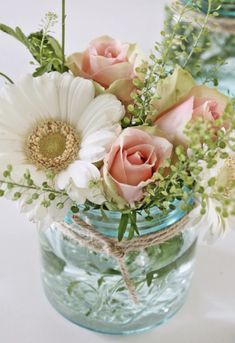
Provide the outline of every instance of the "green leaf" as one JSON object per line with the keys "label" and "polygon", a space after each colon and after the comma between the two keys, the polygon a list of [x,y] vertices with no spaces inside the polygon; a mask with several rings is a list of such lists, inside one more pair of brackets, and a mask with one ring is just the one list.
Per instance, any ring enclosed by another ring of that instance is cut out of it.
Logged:
{"label": "green leaf", "polygon": [[153,280],[154,273],[153,272],[149,272],[151,273],[146,274],[146,279],[148,287],[150,287],[151,284]]}
{"label": "green leaf", "polygon": [[112,268],[109,268],[103,272],[105,273],[103,274],[108,275],[121,275],[121,272],[118,270]]}
{"label": "green leaf", "polygon": [[16,32],[10,27],[4,24],[0,24],[0,30],[5,33],[10,35],[15,38],[18,39]]}
{"label": "green leaf", "polygon": [[22,43],[29,49],[30,45],[30,44],[27,38],[20,28],[18,27],[17,26],[15,30],[8,26],[4,24],[0,24],[0,30],[3,32],[8,34],[18,40],[18,41]]}
{"label": "green leaf", "polygon": [[70,296],[71,296],[74,289],[79,283],[81,281],[72,281],[67,288],[67,291]]}
{"label": "green leaf", "polygon": [[62,48],[61,47],[58,41],[54,38],[50,36],[47,36],[47,40],[50,45],[53,49],[55,53],[56,56],[61,60],[63,56]]}
{"label": "green leaf", "polygon": [[48,72],[51,71],[51,64],[49,63],[50,64],[46,64],[41,66],[37,68],[33,74],[34,77],[37,77],[43,75],[43,74]]}
{"label": "green leaf", "polygon": [[209,179],[208,182],[208,186],[212,187],[213,186],[214,186],[216,182],[216,178],[214,177],[213,177]]}
{"label": "green leaf", "polygon": [[134,236],[135,231],[133,226],[131,225],[130,229],[129,230],[128,236],[128,240],[131,240]]}
{"label": "green leaf", "polygon": [[15,31],[16,33],[17,39],[21,42],[27,47],[30,49],[30,44],[27,37],[25,35],[19,27],[16,27]]}
{"label": "green leaf", "polygon": [[104,276],[100,277],[97,281],[97,283],[98,287],[99,287],[103,284],[104,280],[105,277]]}
{"label": "green leaf", "polygon": [[138,235],[139,235],[139,232],[137,224],[136,213],[134,210],[133,212],[131,212],[129,217],[130,219],[130,225],[131,223],[130,230],[132,231]]}
{"label": "green leaf", "polygon": [[123,238],[126,231],[129,220],[129,214],[127,213],[122,213],[122,214],[119,225],[118,230],[118,239],[120,242]]}
{"label": "green leaf", "polygon": [[42,249],[41,255],[42,253],[42,260],[43,266],[48,273],[52,275],[58,275],[62,273],[66,264],[65,263],[62,259],[57,256],[51,251],[43,249]]}

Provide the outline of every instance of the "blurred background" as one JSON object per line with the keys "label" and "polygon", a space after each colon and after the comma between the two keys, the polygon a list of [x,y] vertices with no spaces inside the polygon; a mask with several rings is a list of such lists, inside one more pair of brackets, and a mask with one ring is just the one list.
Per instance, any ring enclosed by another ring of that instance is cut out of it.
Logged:
{"label": "blurred background", "polygon": [[[39,253],[36,228],[23,215],[19,214],[15,204],[4,199],[0,200],[0,343],[50,343],[54,342],[61,343],[67,342],[72,343],[91,341],[95,343],[108,342],[145,342],[216,343],[235,343],[235,276],[234,271],[235,247],[235,233],[231,230],[224,239],[218,242],[213,246],[206,246],[201,239],[198,251],[198,261],[193,286],[190,292],[187,303],[172,321],[150,333],[134,337],[122,338],[97,335],[77,327],[66,321],[55,312],[47,302],[41,287],[39,271]],[[164,0],[88,0],[84,1],[74,0],[67,0],[66,50],[66,54],[82,50],[86,47],[90,40],[105,33],[126,42],[138,42],[147,53],[151,50],[155,41],[159,40],[164,18]],[[43,0],[39,1],[19,0],[1,1],[0,16],[0,22],[13,27],[19,26],[27,34],[38,30],[45,13],[52,10],[60,15],[60,0]],[[33,70],[29,63],[31,56],[23,46],[11,37],[0,33],[0,71],[5,73],[15,80],[22,75]],[[54,28],[56,38],[60,39],[60,24]],[[0,86],[4,86],[4,80],[0,78]]]}

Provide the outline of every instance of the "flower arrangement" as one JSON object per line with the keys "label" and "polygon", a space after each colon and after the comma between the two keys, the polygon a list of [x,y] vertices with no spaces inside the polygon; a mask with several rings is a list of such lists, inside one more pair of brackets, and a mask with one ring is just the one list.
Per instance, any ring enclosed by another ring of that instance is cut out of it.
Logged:
{"label": "flower arrangement", "polygon": [[[210,83],[212,76],[197,84],[189,72],[187,67],[194,55],[198,56],[197,46],[206,30],[208,17],[217,15],[218,6],[213,9],[211,2],[199,33],[193,37],[192,48],[186,56],[182,55],[179,65],[171,65],[169,58],[179,43],[184,52],[184,37],[177,36],[177,22],[171,33],[162,32],[163,40],[155,45],[154,51],[147,59],[137,44],[123,43],[108,36],[103,36],[93,40],[84,51],[65,56],[65,1],[62,1],[62,41],[61,45],[51,34],[50,29],[58,20],[54,13],[47,13],[42,29],[27,36],[18,26],[15,30],[1,23],[0,30],[12,36],[25,45],[34,58],[35,72],[15,82],[1,72],[7,83],[0,93],[0,194],[18,202],[21,211],[28,214],[30,220],[45,225],[62,220],[70,209],[74,214],[94,208],[99,209],[104,217],[107,211],[118,211],[122,214],[116,236],[121,241],[124,236],[130,239],[139,234],[135,216],[142,215],[148,222],[152,220],[151,208],[157,208],[164,214],[171,212],[178,206],[185,212],[193,210],[200,215],[207,216],[211,233],[218,235],[225,230],[235,212],[235,182],[234,136],[235,124],[234,99],[222,93]],[[176,3],[174,10],[178,11],[179,23],[185,11],[191,10],[190,5],[180,6]]]}

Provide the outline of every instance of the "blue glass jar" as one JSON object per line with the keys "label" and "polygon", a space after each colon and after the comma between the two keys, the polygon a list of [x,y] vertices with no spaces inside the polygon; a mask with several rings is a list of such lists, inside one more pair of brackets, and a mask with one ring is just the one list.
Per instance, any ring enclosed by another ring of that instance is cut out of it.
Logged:
{"label": "blue glass jar", "polygon": [[[210,33],[206,36],[201,38],[198,44],[199,50],[193,54],[187,66],[189,70],[196,79],[198,75],[198,70],[196,67],[199,57],[202,77],[199,81],[202,81],[204,76],[210,76],[210,71],[217,70],[216,73],[217,74],[219,83],[218,87],[227,95],[235,96],[235,18],[235,0],[225,0],[222,6],[218,7],[219,16],[210,18],[208,28]],[[187,37],[187,45],[186,50],[191,51],[192,47],[192,35],[198,35],[200,28],[195,24],[195,18],[198,18],[198,13],[202,15],[208,11],[208,0],[202,0],[200,10],[198,7],[187,14],[178,27],[178,33]],[[178,18],[171,9],[170,7],[166,7],[166,14],[167,30],[172,33],[172,26]],[[181,64],[180,53],[184,54],[179,45],[177,51],[177,55],[173,49],[170,57],[172,64]],[[212,3],[213,8],[216,9],[218,4],[218,0],[213,0]],[[189,0],[181,0],[182,4],[183,5],[191,2]],[[220,67],[219,60],[223,61]],[[193,6],[195,2],[191,1]],[[188,23],[190,20],[190,26]]]}
{"label": "blue glass jar", "polygon": [[[53,227],[39,231],[42,261],[42,276],[45,292],[52,306],[65,317],[76,324],[94,331],[110,334],[121,335],[137,333],[150,329],[164,322],[177,312],[184,302],[192,279],[195,256],[195,250],[198,233],[191,217],[187,217],[184,225],[184,229],[181,233],[162,244],[146,248],[140,251],[130,252],[125,256],[125,262],[131,279],[135,286],[138,298],[138,304],[133,303],[125,286],[117,261],[113,258],[102,253],[95,252],[69,240]],[[108,236],[116,237],[120,213],[116,212],[107,212],[107,218],[104,220],[99,210],[91,210],[86,212],[80,209],[80,215],[83,220],[90,224],[98,231]],[[177,209],[167,216],[163,216],[156,212],[152,221],[148,221],[141,216],[137,217],[139,230],[141,235],[164,229],[178,220],[185,214]]]}

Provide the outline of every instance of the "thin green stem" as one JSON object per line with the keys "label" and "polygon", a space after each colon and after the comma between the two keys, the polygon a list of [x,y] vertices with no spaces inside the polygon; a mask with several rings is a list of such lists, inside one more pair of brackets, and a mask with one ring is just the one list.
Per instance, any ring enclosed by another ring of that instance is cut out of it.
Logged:
{"label": "thin green stem", "polygon": [[1,76],[6,79],[9,83],[14,84],[14,82],[5,74],[1,72],[0,71],[0,76]]}
{"label": "thin green stem", "polygon": [[[179,16],[175,25],[174,26],[171,36],[169,40],[173,43],[175,39],[177,33],[178,27],[182,20],[185,14],[189,9],[190,0],[188,0],[186,4],[184,5],[182,9],[179,13]],[[170,52],[172,48],[172,45],[170,44],[167,49],[164,55],[164,56],[162,64],[162,68],[164,68],[166,65],[167,59]]]}
{"label": "thin green stem", "polygon": [[65,22],[66,18],[65,7],[65,0],[62,0],[62,71],[64,71],[65,61]]}
{"label": "thin green stem", "polygon": [[43,35],[40,46],[40,63],[42,66],[43,62],[43,52],[44,44],[46,37],[46,36],[48,33],[49,28],[51,23],[50,24],[50,20],[48,20],[48,21],[45,28],[43,30]]}
{"label": "thin green stem", "polygon": [[194,43],[192,48],[183,66],[184,69],[190,60],[194,52],[196,47],[197,47],[201,37],[205,30],[207,26],[208,20],[211,12],[212,6],[212,0],[209,0],[208,3],[208,8],[206,16],[200,31],[196,40]]}
{"label": "thin green stem", "polygon": [[65,196],[69,194],[65,193],[67,192],[59,191],[49,188],[41,187],[35,185],[29,186],[30,185],[25,185],[17,183],[11,181],[1,180],[0,178],[0,185],[2,184],[11,185],[15,187],[17,187],[25,189],[40,191],[46,193],[54,193],[56,194]]}
{"label": "thin green stem", "polygon": [[[143,98],[142,103],[142,110],[139,118],[142,122],[142,124],[144,123],[150,111],[150,103],[152,98],[151,97],[149,98],[146,96],[153,88],[156,89],[158,83],[161,78],[158,76],[157,80],[153,82],[151,81],[154,75],[156,76],[156,70],[159,66],[159,65],[155,63],[152,68],[149,69],[149,73],[147,75],[147,83],[142,94]],[[186,4],[183,7],[179,14],[179,17],[176,23],[169,39],[172,43],[173,42],[177,33],[178,26],[182,19],[188,9],[189,4],[191,0],[188,0]],[[163,51],[162,54],[163,58],[161,63],[161,67],[163,70],[166,64],[169,53],[172,48],[172,46],[170,43],[163,56]]]}

